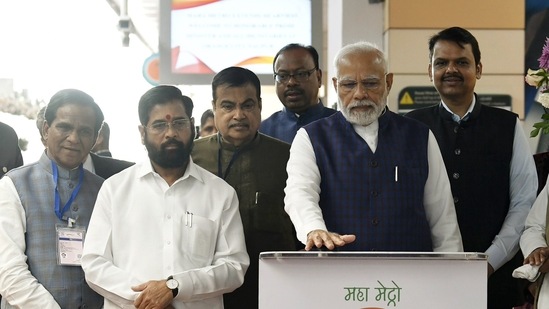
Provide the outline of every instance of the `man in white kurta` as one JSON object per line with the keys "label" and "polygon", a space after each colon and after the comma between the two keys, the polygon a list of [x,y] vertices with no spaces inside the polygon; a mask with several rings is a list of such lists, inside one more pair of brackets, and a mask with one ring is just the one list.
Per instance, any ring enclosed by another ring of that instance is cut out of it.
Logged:
{"label": "man in white kurta", "polygon": [[539,269],[540,272],[545,273],[537,301],[537,308],[548,308],[549,304],[549,277],[547,273],[549,270],[549,264],[545,263],[549,257],[549,248],[546,236],[547,213],[549,194],[549,182],[539,194],[528,215],[525,224],[525,229],[522,234],[520,240],[520,247],[525,258],[525,262],[529,263]]}
{"label": "man in white kurta", "polygon": [[237,196],[233,188],[216,176],[194,164],[190,156],[194,135],[192,114],[192,101],[173,86],[157,86],[146,93],[140,101],[140,118],[142,124],[139,128],[150,159],[129,168],[109,178],[100,189],[85,241],[82,264],[89,286],[105,297],[104,309],[113,308],[153,308],[223,308],[223,294],[234,290],[242,284],[249,262],[244,237]]}

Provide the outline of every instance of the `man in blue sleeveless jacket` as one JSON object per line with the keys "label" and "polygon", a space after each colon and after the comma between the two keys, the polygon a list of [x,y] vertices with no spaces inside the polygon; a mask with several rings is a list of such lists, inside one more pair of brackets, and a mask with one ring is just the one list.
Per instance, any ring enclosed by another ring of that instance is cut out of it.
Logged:
{"label": "man in blue sleeveless jacket", "polygon": [[512,278],[513,269],[522,265],[522,256],[519,252],[519,238],[529,210],[535,200],[538,181],[534,162],[528,143],[516,114],[502,109],[481,105],[474,92],[476,80],[481,78],[482,66],[479,45],[475,37],[467,30],[453,26],[436,34],[429,41],[429,76],[441,98],[440,104],[411,112],[406,115],[427,124],[434,134],[440,147],[451,183],[452,191],[465,252],[485,252],[488,256],[488,308],[510,308],[521,305],[524,299],[519,280]]}
{"label": "man in blue sleeveless jacket", "polygon": [[291,43],[280,49],[274,57],[273,66],[276,93],[284,108],[280,111],[275,112],[269,117],[261,122],[260,132],[291,144],[296,134],[297,130],[306,125],[319,119],[330,116],[336,112],[334,109],[325,107],[323,103],[319,98],[319,89],[322,84],[322,71],[319,65],[319,57],[318,53],[314,47],[309,45],[307,46],[296,43]]}
{"label": "man in blue sleeveless jacket", "polygon": [[360,42],[343,47],[335,57],[336,76],[333,80],[341,112],[313,123],[299,130],[292,145],[287,170],[289,174],[286,189],[285,208],[295,225],[298,238],[306,245],[305,250],[324,247],[331,249],[342,246],[347,250],[372,251],[434,251],[457,252],[463,250],[449,183],[440,151],[433,135],[425,125],[389,111],[386,106],[388,93],[393,83],[393,74],[387,72],[387,65],[384,54],[372,43]]}

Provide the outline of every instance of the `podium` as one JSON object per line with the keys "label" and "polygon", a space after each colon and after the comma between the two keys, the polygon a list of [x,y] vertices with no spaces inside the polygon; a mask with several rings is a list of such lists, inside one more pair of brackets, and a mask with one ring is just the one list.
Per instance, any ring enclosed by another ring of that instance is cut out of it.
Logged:
{"label": "podium", "polygon": [[286,252],[262,252],[259,258],[259,309],[302,308],[372,309],[401,308],[443,308],[448,309],[487,308],[487,255],[480,253],[382,252],[304,251]]}

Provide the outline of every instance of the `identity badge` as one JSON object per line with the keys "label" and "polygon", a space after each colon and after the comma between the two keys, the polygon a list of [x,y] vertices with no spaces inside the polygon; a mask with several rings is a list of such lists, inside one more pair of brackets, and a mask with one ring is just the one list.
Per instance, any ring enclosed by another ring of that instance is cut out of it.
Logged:
{"label": "identity badge", "polygon": [[83,243],[86,230],[83,228],[78,227],[56,226],[57,236],[57,261],[58,265],[75,266],[81,266],[81,259],[83,251]]}

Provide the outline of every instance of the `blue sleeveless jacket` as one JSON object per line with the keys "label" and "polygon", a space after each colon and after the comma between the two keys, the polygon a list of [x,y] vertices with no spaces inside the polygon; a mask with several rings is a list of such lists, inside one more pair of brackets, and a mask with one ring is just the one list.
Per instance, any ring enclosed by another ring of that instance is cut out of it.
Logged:
{"label": "blue sleeveless jacket", "polygon": [[355,242],[345,246],[345,250],[374,251],[432,251],[432,242],[423,204],[424,188],[428,174],[428,164],[427,151],[429,131],[424,125],[386,110],[379,120],[379,132],[377,150],[373,153],[366,142],[357,134],[350,123],[346,121],[341,112],[305,127],[313,146],[321,177],[320,205],[328,230],[348,234],[354,234],[358,237]]}

